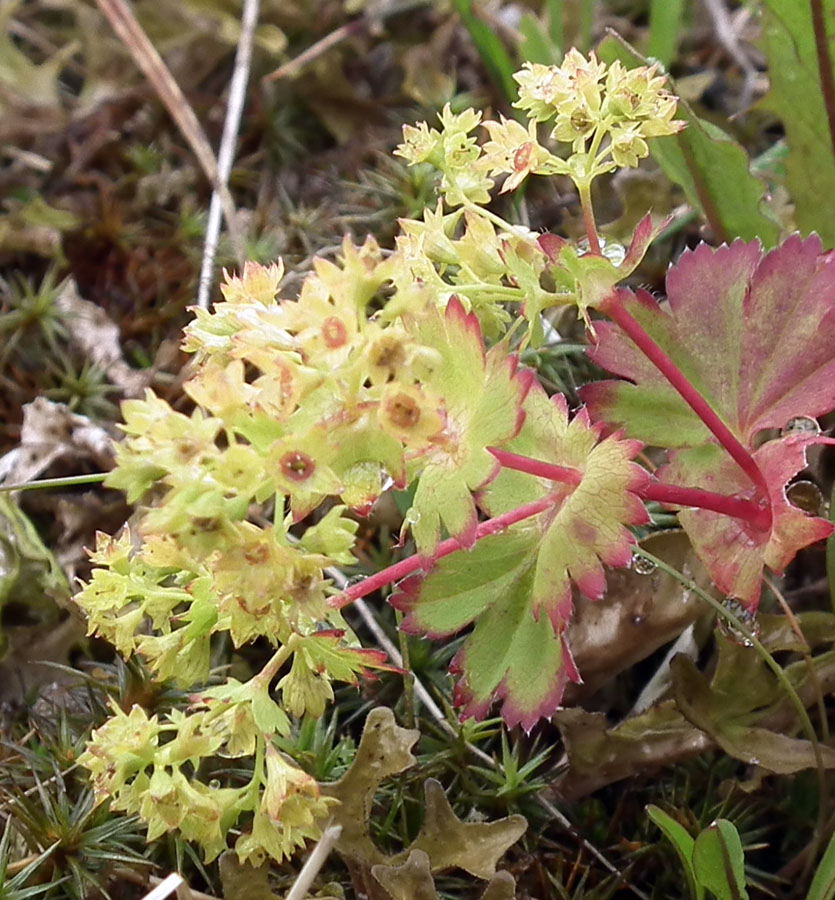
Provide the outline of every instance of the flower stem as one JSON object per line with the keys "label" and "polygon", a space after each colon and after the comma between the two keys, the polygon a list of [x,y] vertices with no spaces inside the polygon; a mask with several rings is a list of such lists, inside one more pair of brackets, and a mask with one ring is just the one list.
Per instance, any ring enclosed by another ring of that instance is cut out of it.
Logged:
{"label": "flower stem", "polygon": [[252,680],[257,681],[267,687],[272,680],[286,661],[294,652],[299,643],[299,634],[293,633],[289,637],[286,643],[277,650],[257,675],[253,676]]}
{"label": "flower stem", "polygon": [[632,340],[636,345],[659,370],[690,406],[751,481],[759,495],[758,500],[763,506],[769,528],[771,523],[771,511],[768,488],[763,476],[751,455],[682,373],[669,356],[625,309],[619,292],[613,290],[600,306],[601,311],[610,317]]}
{"label": "flower stem", "polygon": [[598,255],[602,254],[593,209],[591,194],[591,182],[589,180],[576,182],[583,215],[584,223],[591,253]]}
{"label": "flower stem", "polygon": [[[360,598],[364,597],[378,589],[414,573],[427,565],[427,558],[419,554],[413,554],[405,559],[393,564],[349,587],[345,591],[330,598],[328,602],[330,606],[339,609]],[[477,527],[476,540],[499,532],[518,522],[536,515],[553,506],[556,499],[554,495],[550,494],[483,522]],[[462,544],[455,538],[450,538],[439,543],[429,562],[430,566],[434,561],[463,548]]]}
{"label": "flower stem", "polygon": [[501,231],[512,233],[514,229],[512,225],[502,218],[488,209],[480,206],[469,200],[465,200],[462,206],[462,208],[487,219],[495,225]]}

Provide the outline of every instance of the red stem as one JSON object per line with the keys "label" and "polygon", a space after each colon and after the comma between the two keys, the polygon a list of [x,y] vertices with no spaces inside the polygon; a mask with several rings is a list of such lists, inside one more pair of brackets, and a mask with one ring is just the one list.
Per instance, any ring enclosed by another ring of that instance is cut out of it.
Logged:
{"label": "red stem", "polygon": [[497,448],[489,447],[488,451],[505,467],[526,473],[575,486],[579,485],[583,478],[582,472],[574,467],[566,467],[541,461]]}
{"label": "red stem", "polygon": [[651,482],[635,492],[644,499],[681,507],[694,507],[713,511],[749,522],[756,530],[767,531],[771,526],[771,515],[769,510],[750,500],[698,489]]}
{"label": "red stem", "polygon": [[[392,582],[402,579],[427,565],[426,557],[417,554],[413,555],[378,572],[347,588],[342,593],[329,598],[329,605],[338,609]],[[480,523],[477,528],[476,536],[477,540],[504,530],[511,525],[541,513],[553,505],[555,498],[550,494],[538,500],[525,504],[508,512]],[[430,559],[430,563],[462,548],[461,542],[454,538],[450,538],[439,543]]]}
{"label": "red stem", "polygon": [[[650,482],[642,488],[638,488],[633,492],[641,498],[679,506],[703,508],[747,521],[760,530],[767,530],[771,524],[769,512],[757,503],[746,499],[698,489]],[[488,448],[492,455],[505,467],[562,483],[577,485],[582,481],[583,476],[579,469],[556,465],[496,448]]]}
{"label": "red stem", "polygon": [[[750,522],[753,526],[764,530],[770,527],[770,512],[752,501],[698,489],[666,485],[651,482],[642,488],[635,489],[634,493],[644,499],[676,505],[707,509]],[[414,554],[354,584],[328,600],[329,606],[339,609],[389,584],[412,574],[427,565],[426,557]],[[583,474],[579,469],[549,463],[495,448],[488,448],[491,453],[504,467],[575,486],[582,482]],[[516,523],[545,511],[557,501],[557,495],[548,495],[478,524],[476,540],[502,531]],[[462,544],[455,538],[450,538],[439,543],[429,564],[462,548]]]}
{"label": "red stem", "polygon": [[757,491],[770,527],[772,515],[770,505],[768,488],[761,472],[750,454],[687,379],[667,354],[646,332],[643,328],[625,309],[617,291],[612,291],[600,306],[601,311],[610,317],[632,340],[636,345],[659,370],[690,406],[751,481]]}

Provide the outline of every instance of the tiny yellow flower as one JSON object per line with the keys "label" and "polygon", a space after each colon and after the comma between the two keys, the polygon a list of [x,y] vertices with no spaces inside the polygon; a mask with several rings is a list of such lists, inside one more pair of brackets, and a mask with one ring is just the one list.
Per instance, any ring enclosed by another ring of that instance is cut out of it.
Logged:
{"label": "tiny yellow flower", "polygon": [[524,180],[527,175],[536,171],[551,159],[551,154],[538,144],[536,133],[536,122],[530,119],[527,129],[515,120],[509,120],[502,116],[500,122],[491,121],[483,123],[491,138],[483,147],[483,164],[491,175],[510,174],[501,189],[502,193],[513,190]]}

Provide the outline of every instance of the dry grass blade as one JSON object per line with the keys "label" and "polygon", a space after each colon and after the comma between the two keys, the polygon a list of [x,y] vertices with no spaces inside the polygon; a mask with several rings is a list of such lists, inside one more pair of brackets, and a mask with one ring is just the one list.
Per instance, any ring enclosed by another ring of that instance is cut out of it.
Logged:
{"label": "dry grass blade", "polygon": [[243,237],[237,223],[234,203],[228,188],[220,179],[215,155],[193,110],[156,49],[150,41],[124,0],[97,0],[98,7],[108,20],[116,33],[128,49],[137,65],[149,81],[195,154],[201,167],[219,197],[235,251],[241,265],[243,264]]}
{"label": "dry grass blade", "polygon": [[144,896],[143,900],[164,900],[172,894],[177,893],[179,888],[185,883],[183,878],[178,873],[171,873],[166,878],[161,881],[149,892]]}
{"label": "dry grass blade", "polygon": [[365,19],[358,19],[340,26],[302,52],[300,55],[284,64],[274,71],[263,77],[263,82],[270,82],[297,75],[305,66],[353,34],[361,32],[368,28]]}
{"label": "dry grass blade", "polygon": [[[218,181],[226,186],[230,175],[243,106],[246,87],[249,77],[254,38],[259,12],[259,0],[244,0],[241,23],[241,31],[236,53],[233,75],[230,82],[228,105],[218,156]],[[207,224],[198,288],[197,306],[208,309],[214,262],[219,234],[222,205],[221,195],[216,188],[212,196]]]}
{"label": "dry grass blade", "polygon": [[303,866],[292,887],[286,896],[285,900],[302,900],[307,894],[316,876],[332,850],[341,834],[343,828],[338,825],[333,825],[325,829],[321,838]]}

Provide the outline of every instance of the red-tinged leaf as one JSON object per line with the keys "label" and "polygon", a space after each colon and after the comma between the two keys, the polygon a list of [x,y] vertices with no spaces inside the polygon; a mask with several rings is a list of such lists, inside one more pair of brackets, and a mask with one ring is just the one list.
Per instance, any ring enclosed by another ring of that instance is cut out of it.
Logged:
{"label": "red-tinged leaf", "polygon": [[572,582],[591,598],[600,598],[605,587],[602,564],[623,565],[630,561],[633,538],[625,525],[647,520],[645,509],[634,493],[648,477],[632,460],[640,445],[612,437],[599,442],[597,431],[582,413],[569,422],[565,401],[560,395],[550,400],[539,385],[533,386],[525,401],[526,423],[507,449],[580,470],[583,479],[575,486],[554,483],[525,474],[503,470],[480,501],[493,513],[503,513],[522,503],[551,495],[555,504],[539,515],[477,542],[473,550],[455,552],[437,561],[427,574],[406,579],[391,602],[407,614],[401,627],[410,632],[446,637],[475,622],[475,626],[453,663],[460,676],[455,696],[465,716],[484,716],[495,698],[503,698],[502,715],[509,724],[521,723],[526,729],[558,707],[567,681],[579,679],[563,635],[572,611]]}
{"label": "red-tinged leaf", "polygon": [[[591,253],[580,253],[578,248],[565,241],[553,240],[551,236],[542,235],[539,239],[539,245],[553,265],[549,271],[562,290],[573,294],[581,311],[591,308],[598,308],[610,294],[616,284],[631,274],[640,263],[651,243],[667,224],[666,219],[654,224],[649,214],[638,223],[629,247],[618,266],[607,256]],[[531,311],[526,309],[526,318],[532,319]]]}
{"label": "red-tinged leaf", "polygon": [[452,634],[475,620],[475,628],[455,658],[452,670],[461,675],[453,694],[456,705],[462,706],[462,717],[484,718],[494,698],[505,698],[501,713],[508,725],[522,724],[528,731],[540,717],[549,716],[560,703],[567,679],[579,680],[561,631],[555,631],[550,617],[533,615],[531,596],[541,534],[540,527],[526,525],[480,540],[471,551],[461,551],[439,560],[426,578],[413,577],[400,584],[401,592],[390,599],[393,605],[407,613],[401,627],[409,633],[425,633],[435,637]]}
{"label": "red-tinged leaf", "polygon": [[575,487],[561,485],[523,473],[504,470],[491,485],[481,502],[492,516],[554,491],[561,499],[553,511],[543,516],[542,548],[532,586],[533,611],[545,609],[557,630],[561,630],[566,610],[570,610],[572,580],[590,599],[599,599],[606,588],[602,564],[620,567],[629,563],[634,539],[625,526],[647,521],[647,512],[635,493],[648,481],[647,473],[631,461],[641,448],[639,442],[619,440],[615,435],[598,442],[599,428],[590,424],[584,409],[569,422],[565,398],[559,394],[549,399],[537,383],[529,392],[524,405],[526,416],[522,432],[503,448],[539,460],[575,468],[582,473],[582,482]]}
{"label": "red-tinged leaf", "polygon": [[[826,440],[815,435],[794,434],[767,442],[752,454],[768,485],[773,514],[772,529],[760,532],[746,522],[706,510],[681,510],[679,517],[700,557],[709,563],[711,577],[719,590],[750,607],[756,606],[759,596],[763,563],[779,575],[800,549],[832,534],[833,524],[823,519],[809,516],[788,502],[784,486],[806,465],[805,450],[810,444]],[[745,475],[723,450],[715,444],[708,444],[701,447],[677,452],[661,473],[664,482],[683,485],[692,484],[694,477],[704,489],[751,495],[751,487]]]}
{"label": "red-tinged leaf", "polygon": [[[764,254],[758,242],[737,242],[715,250],[705,245],[684,254],[667,277],[668,304],[661,306],[647,292],[620,292],[626,310],[658,344],[754,458],[769,488],[774,525],[763,533],[740,521],[703,510],[683,510],[680,519],[718,588],[752,606],[758,601],[763,563],[780,572],[799,549],[831,533],[825,521],[808,517],[787,502],[785,484],[805,465],[805,446],[828,439],[810,435],[769,442],[754,452],[758,434],[764,429],[785,427],[794,417],[818,417],[835,408],[835,254],[822,254],[820,240],[814,235],[804,240],[794,234],[775,250]],[[754,496],[750,480],[717,444],[704,424],[671,385],[617,325],[600,322],[591,356],[595,362],[633,383],[607,381],[587,386],[580,392],[594,418],[623,426],[628,435],[661,446],[680,449],[660,475],[662,481],[728,495]]]}
{"label": "red-tinged leaf", "polygon": [[491,608],[476,624],[472,634],[453,660],[450,670],[461,674],[453,695],[454,704],[461,707],[461,717],[484,718],[494,699],[503,700],[501,715],[508,727],[519,724],[529,732],[539,719],[550,716],[560,704],[568,680],[579,682],[580,678],[563,635],[554,632],[551,622],[544,616],[534,618],[526,601],[524,580],[518,587],[520,591],[509,594],[506,601]]}
{"label": "red-tinged leaf", "polygon": [[632,273],[642,261],[649,247],[655,239],[669,224],[671,217],[667,217],[653,224],[651,215],[647,214],[639,222],[634,231],[632,240],[624,258],[619,267],[622,279]]}
{"label": "red-tinged leaf", "polygon": [[439,353],[440,358],[424,379],[426,386],[443,399],[446,424],[443,435],[419,461],[421,472],[411,511],[407,515],[419,552],[429,557],[440,539],[441,524],[465,546],[471,546],[476,537],[477,513],[472,493],[494,478],[500,467],[486,447],[506,442],[517,433],[523,420],[522,404],[532,380],[532,373],[517,369],[517,358],[507,355],[504,345],[498,345],[485,354],[483,338],[475,314],[466,314],[458,298],[452,297],[443,316],[432,313],[414,323],[416,334],[421,342]]}
{"label": "red-tinged leaf", "polygon": [[[661,346],[744,445],[751,447],[756,433],[765,428],[779,428],[796,415],[816,417],[835,408],[835,254],[821,254],[820,240],[814,235],[804,240],[795,234],[774,250],[764,255],[758,242],[738,242],[716,249],[703,245],[683,255],[667,276],[668,308],[661,308],[646,291],[627,301],[628,310]],[[597,364],[630,381],[633,385],[607,382],[585,388],[582,395],[594,418],[622,424],[629,436],[664,446],[693,446],[708,439],[708,431],[670,384],[623,333],[612,323],[596,324],[597,342],[590,355]]]}

